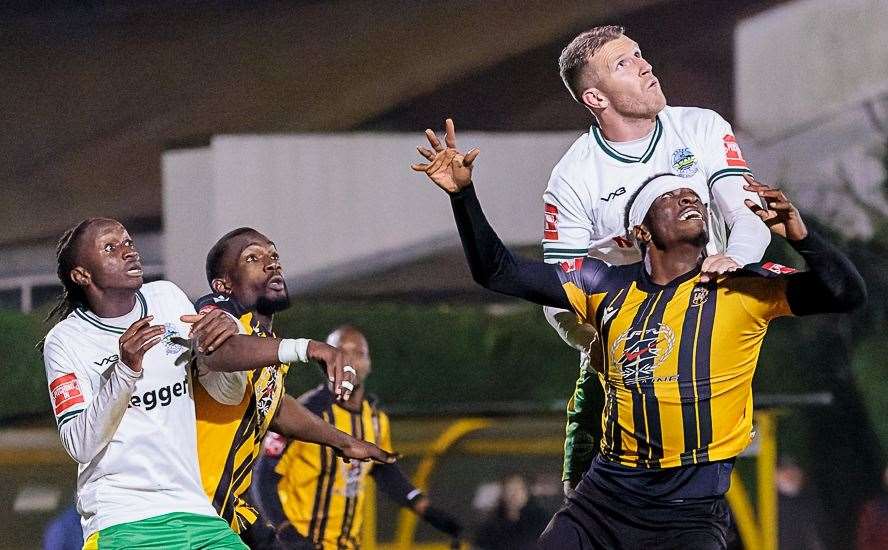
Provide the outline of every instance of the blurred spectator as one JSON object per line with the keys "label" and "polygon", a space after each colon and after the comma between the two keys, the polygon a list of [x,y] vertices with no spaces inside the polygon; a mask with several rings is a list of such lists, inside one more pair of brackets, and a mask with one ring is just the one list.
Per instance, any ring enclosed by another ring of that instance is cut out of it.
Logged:
{"label": "blurred spectator", "polygon": [[475,540],[476,545],[483,550],[529,550],[537,548],[536,540],[549,521],[548,515],[530,496],[527,483],[523,476],[517,474],[507,477],[503,482],[499,502],[492,514],[479,528]]}
{"label": "blurred spectator", "polygon": [[857,550],[882,550],[888,548],[888,466],[885,467],[882,478],[882,490],[880,494],[866,503],[861,510],[858,522],[856,537],[857,545]]}
{"label": "blurred spectator", "polygon": [[43,550],[81,550],[84,544],[80,516],[73,504],[67,507],[47,525],[43,537]]}
{"label": "blurred spectator", "polygon": [[820,503],[807,484],[806,474],[792,457],[781,457],[775,475],[778,494],[778,514],[779,549],[784,550],[822,550],[826,548],[819,529],[824,517]]}

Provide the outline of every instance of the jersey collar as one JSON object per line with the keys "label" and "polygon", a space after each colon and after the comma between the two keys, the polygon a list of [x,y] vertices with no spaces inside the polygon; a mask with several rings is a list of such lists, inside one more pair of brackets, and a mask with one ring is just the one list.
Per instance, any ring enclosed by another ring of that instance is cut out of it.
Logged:
{"label": "jersey collar", "polygon": [[[81,319],[101,330],[116,334],[122,334],[126,331],[128,327],[119,327],[105,323],[98,317],[90,311],[84,308],[80,307],[74,310],[74,314]],[[144,318],[147,314],[147,304],[145,299],[140,290],[136,290],[137,303],[140,308],[140,312],[139,319]]]}
{"label": "jersey collar", "polygon": [[618,161],[626,163],[645,163],[652,157],[656,147],[662,135],[663,131],[662,124],[658,114],[655,121],[655,126],[645,152],[639,157],[624,154],[618,151],[609,144],[602,134],[600,128],[596,125],[592,126],[591,131],[596,141],[605,153]]}

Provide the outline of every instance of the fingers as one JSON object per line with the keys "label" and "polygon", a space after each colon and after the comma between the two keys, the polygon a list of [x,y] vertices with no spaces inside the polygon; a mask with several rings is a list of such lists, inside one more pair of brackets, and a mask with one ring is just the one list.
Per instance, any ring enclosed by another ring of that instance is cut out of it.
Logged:
{"label": "fingers", "polygon": [[215,350],[230,337],[238,333],[237,328],[232,326],[232,324],[223,319],[218,319],[217,321],[200,332],[197,337],[198,345],[198,351],[202,353],[205,349],[209,354]]}
{"label": "fingers", "polygon": [[429,149],[418,145],[417,150],[418,152],[429,161],[434,161],[435,153]]}
{"label": "fingers", "polygon": [[369,457],[373,462],[384,464],[391,464],[397,462],[398,458],[400,458],[400,454],[392,452],[388,452],[374,445],[372,447],[372,451]]}
{"label": "fingers", "polygon": [[427,172],[430,165],[431,164],[423,163],[413,163],[415,164],[411,164],[411,168],[415,171],[422,172]]}
{"label": "fingers", "polygon": [[195,314],[191,315],[184,315],[180,316],[180,320],[185,323],[192,324],[197,322],[201,320],[204,316],[204,314]]}
{"label": "fingers", "polygon": [[445,143],[448,148],[456,148],[455,126],[453,121],[450,117],[445,120]]}
{"label": "fingers", "polygon": [[136,321],[123,333],[119,339],[119,343],[123,343],[128,340],[138,331],[143,327],[148,325],[153,318],[154,317],[150,315]]}
{"label": "fingers", "polygon": [[426,129],[425,133],[428,140],[430,144],[434,150],[439,152],[445,150],[445,145],[441,144],[436,135],[434,131],[430,129]]}
{"label": "fingers", "polygon": [[470,168],[473,162],[480,152],[479,148],[474,148],[464,155],[463,161],[463,165]]}

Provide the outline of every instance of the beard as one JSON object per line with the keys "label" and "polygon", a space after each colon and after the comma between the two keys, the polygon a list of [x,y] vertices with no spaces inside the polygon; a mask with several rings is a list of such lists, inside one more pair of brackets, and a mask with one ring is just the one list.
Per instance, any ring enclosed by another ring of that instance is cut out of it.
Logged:
{"label": "beard", "polygon": [[286,309],[290,306],[290,299],[288,293],[283,294],[285,295],[272,298],[262,296],[257,300],[256,309],[260,314],[269,316]]}
{"label": "beard", "polygon": [[666,104],[665,96],[661,93],[647,93],[640,97],[627,94],[619,94],[614,96],[611,101],[614,111],[625,117],[643,119],[654,119],[660,111],[662,111]]}

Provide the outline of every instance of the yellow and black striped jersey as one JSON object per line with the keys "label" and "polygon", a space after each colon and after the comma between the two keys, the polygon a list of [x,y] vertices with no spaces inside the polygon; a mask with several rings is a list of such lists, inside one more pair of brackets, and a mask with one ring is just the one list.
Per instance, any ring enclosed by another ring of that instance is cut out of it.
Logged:
{"label": "yellow and black striped jersey", "polygon": [[[239,404],[233,405],[222,404],[214,399],[201,384],[195,384],[194,395],[197,424],[198,455],[203,487],[220,516],[227,521],[235,532],[240,533],[258,519],[258,512],[246,499],[248,489],[251,483],[253,467],[261,451],[263,439],[285,393],[284,380],[290,365],[277,364],[247,372],[247,390]],[[238,318],[246,334],[262,337],[275,336],[263,329],[249,311],[245,312],[234,302],[218,295],[208,295],[198,300],[195,305],[196,311],[203,312],[213,308],[221,308]]]}
{"label": "yellow and black striped jersey", "polygon": [[752,378],[768,324],[775,317],[791,314],[786,297],[786,279],[749,272],[703,284],[697,269],[663,286],[652,283],[642,263],[613,267],[592,258],[563,262],[559,275],[570,302],[583,321],[593,323],[600,332],[605,371],[598,373],[605,393],[601,450],[603,457],[624,466],[658,468],[707,463],[736,457],[749,443],[752,431]]}
{"label": "yellow and black striped jersey", "polygon": [[[331,448],[294,440],[288,442],[271,432],[266,439],[266,450],[262,462],[275,473],[276,486],[271,485],[268,490],[276,492],[275,498],[262,497],[264,510],[269,506],[278,507],[284,518],[292,524],[300,534],[310,539],[318,549],[335,550],[352,550],[360,548],[360,537],[363,520],[366,478],[369,474],[381,482],[379,475],[383,470],[402,476],[395,464],[377,464],[355,460],[346,461],[336,456]],[[386,449],[391,449],[389,418],[375,404],[375,400],[363,400],[360,412],[349,410],[335,403],[327,387],[321,386],[302,396],[300,400],[307,408],[340,430]],[[403,505],[420,493],[405,480],[397,480],[388,487],[397,486],[394,490],[403,493],[400,499]],[[269,511],[269,518],[274,521],[276,513]],[[393,492],[381,486],[385,493]]]}

